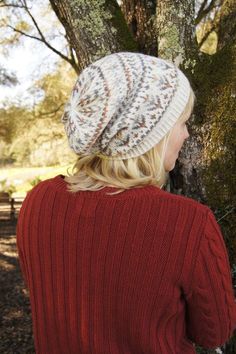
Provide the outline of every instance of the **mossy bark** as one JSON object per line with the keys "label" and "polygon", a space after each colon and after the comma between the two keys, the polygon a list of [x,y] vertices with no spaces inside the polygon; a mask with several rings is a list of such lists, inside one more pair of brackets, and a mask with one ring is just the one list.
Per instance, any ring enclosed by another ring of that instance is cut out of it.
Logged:
{"label": "mossy bark", "polygon": [[156,14],[156,0],[123,0],[121,5],[121,9],[123,13],[130,30],[130,31],[137,42],[139,51],[146,54],[151,55],[157,56],[157,47],[156,24],[157,19]]}
{"label": "mossy bark", "polygon": [[222,5],[221,9],[219,13],[219,20],[218,18],[219,23],[216,30],[218,38],[217,49],[218,51],[222,49],[225,45],[229,44],[233,45],[235,43],[236,37],[236,4],[235,0],[225,0]]}
{"label": "mossy bark", "polygon": [[124,50],[129,51],[137,51],[137,44],[135,40],[132,36],[129,30],[126,22],[120,8],[115,0],[72,0],[68,1],[64,0],[50,0],[51,5],[58,18],[63,25],[72,48],[74,49],[78,64],[77,73],[78,73],[92,62],[110,53],[116,52]]}
{"label": "mossy bark", "polygon": [[195,65],[197,50],[196,38],[194,34],[195,30],[194,21],[194,2],[186,0],[185,1],[175,0],[163,0],[157,2],[156,14],[157,18],[157,27],[156,27],[158,42],[158,56],[168,59],[174,62],[178,65],[182,65],[182,68],[193,69]]}
{"label": "mossy bark", "polygon": [[[195,67],[199,60],[197,44],[195,32],[194,15],[194,3],[191,1],[182,1],[165,0],[157,2],[157,22],[158,56],[173,62],[185,73],[188,78],[193,89],[195,88],[194,79],[194,73]],[[200,175],[200,167],[198,163],[201,156],[201,140],[193,135],[194,129],[192,126],[190,129],[190,137],[183,146],[176,164],[175,168],[170,172],[170,176],[168,190],[177,194],[184,194],[200,201],[205,201],[204,187]]]}
{"label": "mossy bark", "polygon": [[232,238],[233,232],[236,228],[236,220],[234,216],[236,207],[235,166],[235,159],[236,143],[235,139],[236,133],[235,115],[236,107],[236,46],[229,44],[212,56],[204,55],[200,63],[195,67],[196,82],[198,102],[196,109],[196,118],[195,122],[202,142],[201,165],[201,178],[204,185],[207,204],[215,211],[217,217],[220,221],[230,254],[232,265],[236,252],[236,243],[234,238]]}

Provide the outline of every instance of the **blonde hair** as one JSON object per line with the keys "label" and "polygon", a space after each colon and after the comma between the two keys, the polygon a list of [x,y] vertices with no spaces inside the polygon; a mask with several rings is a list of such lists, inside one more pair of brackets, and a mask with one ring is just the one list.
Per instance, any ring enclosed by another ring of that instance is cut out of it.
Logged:
{"label": "blonde hair", "polygon": [[[108,159],[100,154],[81,154],[73,166],[71,175],[67,170],[68,176],[65,176],[65,180],[68,184],[67,188],[69,192],[74,193],[78,191],[97,191],[102,189],[105,187],[115,187],[120,189],[113,193],[107,193],[107,195],[117,194],[131,188],[139,188],[148,185],[156,186],[159,188],[163,188],[168,178],[168,172],[165,171],[164,166],[164,161],[166,150],[173,128],[163,137],[163,138],[159,143],[142,155],[132,158],[120,160],[116,160]],[[190,116],[193,109],[196,98],[193,91],[191,89],[190,97],[185,109],[178,120],[183,120]]]}

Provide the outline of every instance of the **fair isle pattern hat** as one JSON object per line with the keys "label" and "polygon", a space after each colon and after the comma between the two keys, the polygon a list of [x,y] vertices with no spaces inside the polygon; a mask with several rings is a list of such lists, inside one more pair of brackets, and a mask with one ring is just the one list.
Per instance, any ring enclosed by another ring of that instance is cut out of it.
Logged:
{"label": "fair isle pattern hat", "polygon": [[70,146],[77,154],[95,154],[118,160],[136,157],[145,153],[157,144],[168,132],[174,125],[184,110],[189,99],[191,87],[187,78],[173,63],[163,59],[139,53],[129,52],[118,52],[106,56],[94,62],[84,69],[79,76],[72,91],[69,101],[66,105],[61,121],[63,122]]}

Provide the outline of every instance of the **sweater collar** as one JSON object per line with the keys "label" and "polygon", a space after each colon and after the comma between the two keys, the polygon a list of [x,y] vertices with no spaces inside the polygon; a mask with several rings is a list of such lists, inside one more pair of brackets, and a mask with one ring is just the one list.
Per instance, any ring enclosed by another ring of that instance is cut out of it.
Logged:
{"label": "sweater collar", "polygon": [[[160,187],[151,185],[145,185],[145,186],[133,188],[130,189],[120,193],[112,195],[108,195],[105,193],[112,193],[119,189],[120,188],[112,187],[104,187],[104,188],[97,191],[80,191],[76,192],[76,195],[79,195],[88,197],[97,198],[101,197],[101,196],[110,198],[113,197],[118,197],[118,198],[137,195],[148,195],[156,193],[160,193],[162,190]],[[58,175],[51,179],[51,183],[57,190],[64,191],[70,193],[67,189],[68,183],[64,180],[65,176],[61,174]]]}

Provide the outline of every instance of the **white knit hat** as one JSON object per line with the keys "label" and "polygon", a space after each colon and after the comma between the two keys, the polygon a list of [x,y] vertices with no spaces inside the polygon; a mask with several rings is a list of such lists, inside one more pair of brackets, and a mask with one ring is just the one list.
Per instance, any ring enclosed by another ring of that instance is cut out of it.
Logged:
{"label": "white knit hat", "polygon": [[78,154],[96,154],[119,160],[139,156],[148,151],[162,139],[174,125],[184,110],[189,99],[191,87],[187,77],[173,63],[163,59],[139,53],[127,52],[119,52],[104,57],[91,64],[82,71],[75,84],[69,101],[66,105],[62,119],[69,142],[69,146]]}

